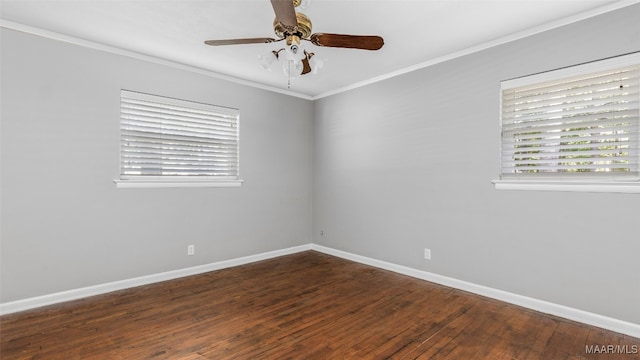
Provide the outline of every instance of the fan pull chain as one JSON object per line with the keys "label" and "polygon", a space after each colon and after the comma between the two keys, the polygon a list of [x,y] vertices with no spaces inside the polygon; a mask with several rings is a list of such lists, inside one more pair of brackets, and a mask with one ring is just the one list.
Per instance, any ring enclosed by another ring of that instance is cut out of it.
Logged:
{"label": "fan pull chain", "polygon": [[289,64],[288,69],[288,89],[292,88],[291,87],[291,73],[293,64],[293,60],[288,60]]}

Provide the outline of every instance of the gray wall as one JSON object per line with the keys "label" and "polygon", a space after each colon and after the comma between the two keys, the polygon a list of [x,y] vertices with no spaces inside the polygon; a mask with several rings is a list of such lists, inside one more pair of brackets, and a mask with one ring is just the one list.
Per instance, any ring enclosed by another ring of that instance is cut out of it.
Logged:
{"label": "gray wall", "polygon": [[[1,303],[213,262],[311,243],[311,223],[313,116],[313,102],[232,83],[190,72],[8,30],[2,28],[1,99]],[[239,188],[117,189],[112,181],[119,174],[119,97],[121,88],[172,97],[239,108],[241,115],[241,176],[245,183]],[[196,244],[196,256],[186,256],[187,244]]]}
{"label": "gray wall", "polygon": [[[638,229],[639,195],[496,191],[490,182],[498,174],[498,93],[501,80],[633,51],[640,50],[640,4],[453,60],[313,103],[184,71],[3,29],[1,74],[1,303],[314,242],[327,246],[640,324],[640,278]],[[112,181],[118,174],[119,92],[121,88],[241,108],[241,174],[246,183],[240,188],[179,189],[116,189]],[[196,244],[196,256],[186,257],[186,244]],[[422,259],[424,247],[432,248],[433,261]],[[456,132],[463,143],[457,146],[453,143]]]}
{"label": "gray wall", "polygon": [[[640,236],[638,230],[640,195],[625,194],[495,191],[490,181],[498,177],[499,165],[499,87],[502,80],[640,50],[640,4],[462,57],[315,102],[314,201],[314,243],[519,294],[640,324]],[[423,260],[423,248],[432,249],[432,261]],[[419,46],[428,46],[429,39],[421,39]]]}

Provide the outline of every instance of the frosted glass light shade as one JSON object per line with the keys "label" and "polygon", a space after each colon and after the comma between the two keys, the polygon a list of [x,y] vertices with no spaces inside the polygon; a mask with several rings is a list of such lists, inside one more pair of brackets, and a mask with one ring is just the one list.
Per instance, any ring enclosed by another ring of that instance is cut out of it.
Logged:
{"label": "frosted glass light shade", "polygon": [[309,60],[309,64],[312,70],[312,74],[316,74],[318,73],[320,69],[322,69],[324,65],[324,62],[321,58],[320,60],[317,55],[313,55],[315,56],[311,56]]}
{"label": "frosted glass light shade", "polygon": [[277,60],[278,59],[276,55],[273,51],[263,54],[259,55],[258,57],[260,61],[263,68],[267,70],[271,70],[271,67]]}
{"label": "frosted glass light shade", "polygon": [[282,62],[283,71],[285,76],[290,79],[294,79],[298,77],[302,74],[303,68],[303,63],[300,61],[292,60],[289,60]]}

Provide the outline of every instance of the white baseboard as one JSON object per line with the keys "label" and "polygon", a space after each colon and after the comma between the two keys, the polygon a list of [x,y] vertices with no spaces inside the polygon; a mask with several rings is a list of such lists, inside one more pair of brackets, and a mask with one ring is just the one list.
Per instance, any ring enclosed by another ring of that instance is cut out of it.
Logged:
{"label": "white baseboard", "polygon": [[640,338],[640,325],[593,313],[557,304],[488,287],[432,273],[362,256],[347,252],[315,244],[311,244],[311,249],[320,252],[352,261],[383,269],[465,291],[513,304],[548,314],[614,331],[634,337]]}
{"label": "white baseboard", "polygon": [[176,270],[118,281],[66,291],[9,302],[0,304],[0,315],[8,314],[54,304],[88,297],[148,284],[160,282],[232,267],[268,259],[309,250],[311,249],[311,244],[298,246],[257,254],[203,265]]}
{"label": "white baseboard", "polygon": [[155,283],[232,267],[309,250],[312,250],[360,263],[469,292],[568,319],[625,334],[634,337],[640,338],[640,325],[585,311],[480,285],[375,259],[315,244],[302,245],[219,262],[124,280],[61,292],[0,304],[0,315],[8,314],[54,304],[144,285]]}

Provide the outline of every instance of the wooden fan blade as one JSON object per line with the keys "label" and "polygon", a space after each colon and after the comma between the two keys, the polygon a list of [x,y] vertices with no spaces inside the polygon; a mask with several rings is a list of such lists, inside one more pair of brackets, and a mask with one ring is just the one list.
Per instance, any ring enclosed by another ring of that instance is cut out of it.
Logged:
{"label": "wooden fan blade", "polygon": [[293,0],[271,0],[272,5],[277,19],[281,24],[288,28],[287,30],[291,30],[298,26],[296,12],[293,4]]}
{"label": "wooden fan blade", "polygon": [[309,59],[310,58],[306,57],[302,59],[303,69],[303,70],[301,74],[303,75],[311,72],[312,70],[310,66]]}
{"label": "wooden fan blade", "polygon": [[279,41],[283,39],[278,40],[271,38],[245,38],[243,39],[237,39],[215,40],[208,40],[204,42],[206,45],[215,46],[229,45],[246,44],[269,43]]}
{"label": "wooden fan blade", "polygon": [[348,48],[368,50],[378,50],[384,45],[384,41],[382,37],[378,36],[344,35],[346,34],[315,33],[311,35],[309,39],[314,45],[328,47]]}

